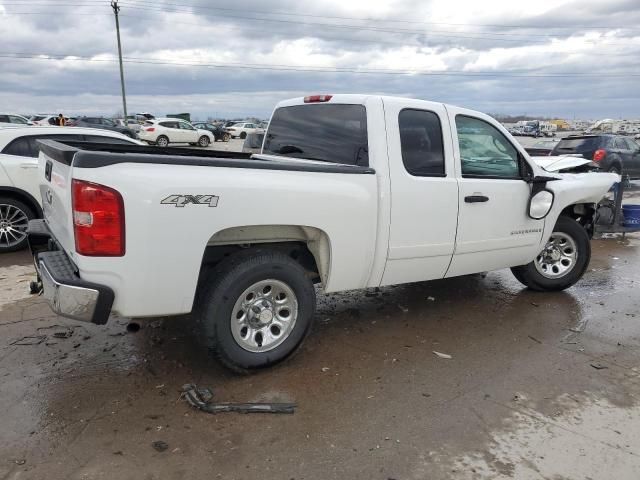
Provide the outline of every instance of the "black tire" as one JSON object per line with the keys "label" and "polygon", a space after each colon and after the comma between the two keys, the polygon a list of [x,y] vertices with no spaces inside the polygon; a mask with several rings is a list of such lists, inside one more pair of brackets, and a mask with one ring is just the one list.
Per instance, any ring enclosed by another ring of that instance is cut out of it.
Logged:
{"label": "black tire", "polygon": [[198,143],[199,146],[204,148],[208,147],[210,143],[210,138],[205,135],[203,135],[199,138]]}
{"label": "black tire", "polygon": [[[12,214],[17,213],[13,225],[5,225],[3,220],[0,220],[0,253],[7,253],[21,250],[27,247],[28,243],[26,235],[26,226],[29,220],[36,218],[33,209],[23,202],[10,197],[0,197],[0,212],[3,216],[10,209]],[[24,237],[21,241],[15,235],[23,236],[23,233],[9,233],[9,227],[16,228],[21,232],[24,232]],[[26,217],[26,223],[21,219]]]}
{"label": "black tire", "polygon": [[518,281],[532,290],[541,291],[556,291],[563,290],[572,286],[581,278],[589,265],[591,254],[591,249],[590,240],[587,232],[579,223],[567,216],[560,216],[553,230],[553,233],[560,233],[571,238],[574,242],[576,246],[577,257],[572,267],[567,273],[555,278],[549,278],[540,273],[536,267],[535,260],[526,265],[511,268],[512,273]]}
{"label": "black tire", "polygon": [[169,143],[169,138],[164,135],[160,135],[156,140],[156,145],[160,147],[167,147]]}
{"label": "black tire", "polygon": [[[235,372],[245,374],[277,364],[285,359],[298,349],[310,331],[316,306],[315,291],[311,280],[302,266],[288,255],[272,250],[249,250],[235,254],[218,264],[205,275],[200,287],[198,298],[199,315],[209,347],[222,364]],[[283,282],[294,292],[298,307],[297,316],[294,325],[282,343],[265,352],[251,352],[239,344],[234,337],[231,325],[234,307],[244,292],[254,284],[268,279]]]}
{"label": "black tire", "polygon": [[247,135],[247,133],[245,132],[241,132],[240,134],[240,138],[242,139],[246,139]]}

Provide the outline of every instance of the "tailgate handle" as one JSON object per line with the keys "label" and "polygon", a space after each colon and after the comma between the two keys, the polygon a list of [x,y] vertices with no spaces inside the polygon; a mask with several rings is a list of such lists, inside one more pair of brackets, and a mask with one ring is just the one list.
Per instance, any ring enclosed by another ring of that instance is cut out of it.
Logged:
{"label": "tailgate handle", "polygon": [[468,203],[476,203],[487,202],[489,199],[489,197],[482,195],[474,195],[470,196],[466,196],[465,198],[465,202]]}
{"label": "tailgate handle", "polygon": [[46,163],[45,168],[45,176],[46,180],[50,182],[51,181],[52,165],[53,165],[51,161],[49,159]]}

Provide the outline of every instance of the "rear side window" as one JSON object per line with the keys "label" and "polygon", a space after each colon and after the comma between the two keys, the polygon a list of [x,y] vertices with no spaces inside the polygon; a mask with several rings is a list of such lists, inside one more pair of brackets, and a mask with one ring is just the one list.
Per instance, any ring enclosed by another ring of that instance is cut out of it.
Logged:
{"label": "rear side window", "polygon": [[26,157],[36,157],[37,153],[34,155],[30,141],[30,137],[22,137],[14,140],[5,147],[2,152],[3,154],[19,156]]}
{"label": "rear side window", "polygon": [[593,151],[599,148],[600,141],[600,137],[577,137],[575,138],[567,138],[560,141],[555,150],[559,153],[583,153]]}
{"label": "rear side window", "polygon": [[441,176],[445,175],[443,141],[441,124],[438,116],[434,112],[408,109],[401,111],[398,118],[401,144],[402,157],[405,168],[412,176]]}
{"label": "rear side window", "polygon": [[624,138],[615,138],[614,143],[614,148],[618,149],[627,150],[627,145]]}
{"label": "rear side window", "polygon": [[262,152],[276,155],[350,165],[368,166],[368,152],[366,110],[363,105],[334,104],[314,104],[310,105],[300,105],[280,108],[275,111],[271,120]]}
{"label": "rear side window", "polygon": [[167,128],[172,128],[177,129],[178,127],[178,123],[176,122],[172,122],[169,121],[165,122],[160,122],[160,125]]}

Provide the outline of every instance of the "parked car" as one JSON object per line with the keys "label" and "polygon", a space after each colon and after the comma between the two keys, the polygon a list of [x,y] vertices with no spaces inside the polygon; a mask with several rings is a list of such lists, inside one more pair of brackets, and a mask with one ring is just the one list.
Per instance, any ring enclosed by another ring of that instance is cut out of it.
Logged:
{"label": "parked car", "polygon": [[191,124],[197,128],[211,132],[214,136],[215,141],[220,141],[227,142],[231,137],[229,133],[225,131],[224,127],[207,122],[195,122]]}
{"label": "parked car", "polygon": [[255,124],[247,122],[240,122],[226,128],[226,131],[230,134],[232,138],[238,137],[244,140],[248,134],[255,133],[263,133],[264,131]]}
{"label": "parked car", "polygon": [[29,119],[36,125],[47,126],[53,126],[57,125],[57,121],[58,115],[44,114],[35,115]]}
{"label": "parked car", "polygon": [[152,317],[197,312],[220,361],[236,371],[253,371],[283,361],[299,346],[311,328],[316,302],[315,282],[330,292],[452,277],[511,267],[516,278],[531,289],[545,291],[563,290],[578,282],[588,267],[596,204],[620,176],[606,173],[552,174],[539,167],[496,120],[479,112],[433,102],[371,95],[322,95],[283,101],[274,111],[261,154],[248,158],[219,158],[219,151],[178,155],[162,148],[152,153],[145,147],[109,146],[87,149],[48,141],[40,160],[41,189],[49,200],[44,222],[34,222],[32,244],[47,237],[35,259],[45,297],[59,315],[104,324],[112,311],[126,317]]}
{"label": "parked car", "polygon": [[201,129],[197,129],[192,125],[186,121],[174,118],[159,118],[146,121],[139,133],[139,138],[151,144],[155,144],[161,147],[165,147],[171,143],[187,143],[203,147],[207,147],[210,143],[215,141],[215,137],[211,132]]}
{"label": "parked car", "polygon": [[529,155],[534,156],[546,156],[550,155],[554,148],[558,144],[558,140],[542,140],[537,142],[531,147],[525,147],[525,149]]}
{"label": "parked car", "polygon": [[633,178],[640,177],[640,145],[631,138],[619,135],[605,134],[591,134],[570,136],[563,139],[554,147],[551,155],[558,155],[577,154],[598,164],[600,168],[604,171],[627,175]]}
{"label": "parked car", "polygon": [[137,138],[136,133],[131,129],[127,127],[117,125],[115,121],[111,119],[102,117],[92,117],[82,116],[73,121],[68,121],[67,126],[72,126],[93,128],[102,129],[118,132],[131,138]]}
{"label": "parked car", "polygon": [[27,125],[33,125],[33,123],[22,115],[14,114],[0,114],[0,126],[5,124],[10,125],[24,126]]}
{"label": "parked car", "polygon": [[121,143],[133,145],[140,144],[115,132],[83,128],[67,128],[35,126],[17,126],[13,128],[0,129],[0,253],[18,250],[26,247],[27,237],[27,220],[42,217],[41,196],[39,191],[37,173],[38,157],[40,145],[36,140],[45,139]]}

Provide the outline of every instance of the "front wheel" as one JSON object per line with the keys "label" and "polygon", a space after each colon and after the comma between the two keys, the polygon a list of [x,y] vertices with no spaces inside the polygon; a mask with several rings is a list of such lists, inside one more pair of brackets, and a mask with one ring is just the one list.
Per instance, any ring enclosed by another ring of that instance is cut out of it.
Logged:
{"label": "front wheel", "polygon": [[544,248],[533,261],[526,265],[515,267],[511,269],[517,280],[532,290],[543,291],[554,291],[563,290],[572,286],[582,277],[588,266],[591,254],[590,240],[586,231],[579,223],[567,216],[560,216],[551,235]]}
{"label": "front wheel", "polygon": [[241,132],[240,137],[242,139],[246,139],[247,135],[247,133],[245,132]]}
{"label": "front wheel", "polygon": [[218,358],[225,366],[239,373],[249,373],[258,369],[271,366],[285,359],[299,347],[310,330],[315,309],[315,291],[311,280],[302,266],[296,261],[283,253],[267,250],[255,250],[236,254],[216,266],[205,278],[200,295],[201,322],[210,345]]}

